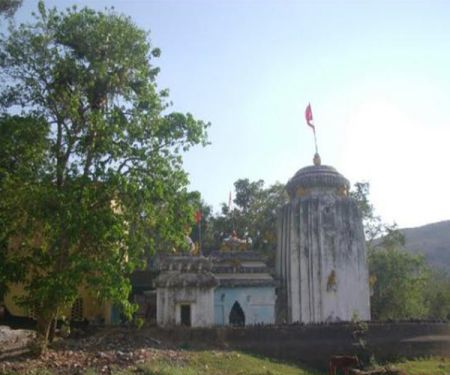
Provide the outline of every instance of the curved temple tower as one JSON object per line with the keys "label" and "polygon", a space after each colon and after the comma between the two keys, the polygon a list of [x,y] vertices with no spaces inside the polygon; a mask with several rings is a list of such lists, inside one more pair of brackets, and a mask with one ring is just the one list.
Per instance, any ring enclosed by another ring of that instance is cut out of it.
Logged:
{"label": "curved temple tower", "polygon": [[365,320],[370,320],[368,272],[365,241],[361,217],[355,201],[348,196],[349,181],[332,167],[321,165],[320,158],[317,153],[314,158],[314,165],[300,169],[286,185],[290,200],[281,210],[278,227],[278,244],[276,264],[277,275],[281,282],[277,304],[277,317],[279,321],[296,322],[316,322],[349,321],[355,318]]}

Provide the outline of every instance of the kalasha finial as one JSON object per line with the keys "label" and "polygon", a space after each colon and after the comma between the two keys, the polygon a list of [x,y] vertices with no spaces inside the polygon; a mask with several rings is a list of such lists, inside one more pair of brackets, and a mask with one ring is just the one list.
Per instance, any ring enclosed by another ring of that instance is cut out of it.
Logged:
{"label": "kalasha finial", "polygon": [[314,165],[316,166],[320,166],[321,164],[321,159],[319,154],[317,153],[315,153],[313,160]]}

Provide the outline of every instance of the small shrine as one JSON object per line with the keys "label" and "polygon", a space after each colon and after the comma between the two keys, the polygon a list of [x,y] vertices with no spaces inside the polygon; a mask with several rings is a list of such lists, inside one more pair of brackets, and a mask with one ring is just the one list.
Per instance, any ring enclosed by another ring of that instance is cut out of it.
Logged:
{"label": "small shrine", "polygon": [[196,327],[202,327],[216,325],[229,325],[240,326],[260,324],[273,324],[275,320],[276,283],[261,255],[253,251],[219,251],[212,253],[209,257],[195,256],[170,256],[160,259],[159,264],[160,275],[155,279],[157,315],[157,325],[164,326],[182,325]]}
{"label": "small shrine", "polygon": [[217,285],[217,281],[211,270],[212,263],[208,258],[191,256],[170,256],[165,258],[161,258],[159,264],[160,273],[155,282],[157,297],[157,324],[163,326],[182,325],[196,327],[202,327],[214,325],[214,289]]}

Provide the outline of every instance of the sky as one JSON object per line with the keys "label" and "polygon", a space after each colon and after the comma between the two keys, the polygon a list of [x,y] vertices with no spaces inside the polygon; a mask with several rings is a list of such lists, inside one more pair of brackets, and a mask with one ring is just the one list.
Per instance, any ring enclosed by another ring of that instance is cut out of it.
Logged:
{"label": "sky", "polygon": [[[450,144],[450,2],[427,0],[328,1],[250,0],[208,1],[97,0],[85,1],[47,0],[45,5],[62,9],[75,4],[100,9],[112,6],[119,12],[130,16],[139,27],[149,30],[152,44],[163,51],[156,63],[161,69],[158,81],[159,88],[169,88],[173,111],[191,112],[196,118],[212,123],[208,133],[211,144],[205,148],[197,147],[184,155],[184,166],[190,177],[190,188],[201,192],[203,199],[218,212],[221,202],[226,202],[236,180],[240,178],[263,179],[268,186],[276,182],[286,183],[298,169],[312,164],[314,141],[312,131],[305,123],[304,109],[311,102],[322,163],[333,166],[353,183],[366,180],[371,186],[370,198],[377,213],[388,223],[396,222],[400,227],[411,227],[450,219]],[[37,0],[26,0],[16,15],[16,21],[25,21],[37,7]]]}

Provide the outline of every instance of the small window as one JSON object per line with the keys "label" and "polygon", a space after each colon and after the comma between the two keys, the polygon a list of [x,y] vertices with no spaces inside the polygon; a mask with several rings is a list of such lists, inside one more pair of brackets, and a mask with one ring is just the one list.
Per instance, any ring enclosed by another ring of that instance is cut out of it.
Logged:
{"label": "small window", "polygon": [[190,327],[191,325],[191,306],[189,305],[181,305],[180,311],[181,317],[180,322],[181,320],[181,325]]}

